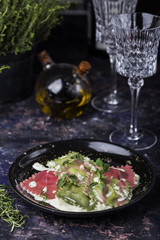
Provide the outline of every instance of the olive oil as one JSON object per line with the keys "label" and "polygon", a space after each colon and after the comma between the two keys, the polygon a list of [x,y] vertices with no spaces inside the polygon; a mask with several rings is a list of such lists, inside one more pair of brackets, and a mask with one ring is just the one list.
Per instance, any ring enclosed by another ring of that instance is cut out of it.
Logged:
{"label": "olive oil", "polygon": [[[81,115],[84,111],[86,106],[90,101],[91,97],[91,88],[89,84],[87,76],[87,72],[90,70],[91,66],[87,61],[83,61],[79,64],[78,68],[71,64],[59,63],[61,64],[54,64],[49,57],[46,52],[43,52],[40,57],[41,62],[44,67],[44,71],[40,75],[37,81],[35,90],[36,100],[41,110],[46,114],[57,119],[65,119],[77,117]],[[44,60],[42,56],[44,53]]]}

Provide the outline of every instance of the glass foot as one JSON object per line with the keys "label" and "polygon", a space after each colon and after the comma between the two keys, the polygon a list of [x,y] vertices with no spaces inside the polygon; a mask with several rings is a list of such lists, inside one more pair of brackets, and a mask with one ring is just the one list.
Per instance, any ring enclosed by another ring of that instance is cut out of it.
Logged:
{"label": "glass foot", "polygon": [[108,112],[106,113],[122,112],[126,111],[130,109],[130,102],[125,99],[119,98],[114,99],[112,94],[109,94],[107,97],[105,92],[93,98],[91,102],[92,107],[99,111]]}
{"label": "glass foot", "polygon": [[148,130],[144,129],[139,129],[139,136],[142,136],[137,140],[129,140],[126,136],[128,135],[121,130],[116,130],[111,133],[109,137],[110,141],[116,144],[119,144],[130,148],[136,150],[144,150],[148,149],[152,147],[156,144],[157,140],[157,138],[155,134]]}

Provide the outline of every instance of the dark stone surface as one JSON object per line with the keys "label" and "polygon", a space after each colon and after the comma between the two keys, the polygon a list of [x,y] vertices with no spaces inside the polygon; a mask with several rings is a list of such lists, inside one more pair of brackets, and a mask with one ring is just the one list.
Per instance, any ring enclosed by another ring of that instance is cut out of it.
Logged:
{"label": "dark stone surface", "polygon": [[[149,79],[145,79],[145,84],[141,92],[139,110],[139,125],[149,129],[156,133],[158,140],[157,144],[152,148],[146,151],[141,152],[152,164],[156,173],[156,182],[151,192],[142,200],[130,208],[117,214],[104,217],[85,219],[75,219],[57,216],[40,211],[27,204],[21,199],[10,189],[11,196],[15,199],[16,204],[23,214],[27,214],[29,216],[23,229],[15,229],[13,233],[10,233],[10,228],[4,221],[0,219],[0,239],[5,240],[9,239],[16,240],[36,240],[53,239],[60,240],[64,239],[95,240],[99,239],[104,240],[108,239],[113,240],[156,240],[160,239],[160,158],[160,90],[160,68],[158,64],[158,69],[157,74]],[[0,105],[0,184],[9,185],[8,180],[8,170],[14,159],[27,150],[40,144],[58,140],[79,138],[98,139],[109,141],[108,137],[111,131],[119,127],[125,128],[129,123],[130,119],[130,110],[124,113],[110,114],[99,112],[93,109],[89,103],[83,115],[74,119],[57,121],[43,114],[36,104],[33,93],[28,99],[20,102]],[[108,57],[104,58],[88,54],[86,42],[86,25],[84,19],[76,21],[77,16],[75,19],[70,19],[55,30],[49,40],[45,45],[53,57],[55,62],[65,62],[77,64],[83,59],[89,60],[92,65],[92,69],[90,73],[90,79],[93,90],[93,96],[97,94],[104,88],[109,89],[110,84],[109,71],[109,64]],[[126,99],[130,98],[127,80],[118,75],[119,91],[123,91]],[[37,72],[41,69],[36,62],[36,70]]]}

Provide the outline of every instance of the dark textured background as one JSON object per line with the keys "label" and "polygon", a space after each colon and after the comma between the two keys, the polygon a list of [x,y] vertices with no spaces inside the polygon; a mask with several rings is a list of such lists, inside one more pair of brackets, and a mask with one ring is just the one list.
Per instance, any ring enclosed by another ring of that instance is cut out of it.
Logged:
{"label": "dark textured background", "polygon": [[[158,69],[157,74],[149,79],[145,79],[145,84],[141,92],[139,109],[139,125],[147,128],[155,132],[158,137],[158,142],[152,149],[142,152],[152,164],[156,173],[156,182],[150,194],[129,209],[114,215],[103,217],[87,219],[75,219],[57,216],[40,211],[27,204],[14,193],[10,191],[22,213],[29,216],[23,229],[15,229],[14,233],[10,233],[10,227],[0,219],[0,239],[5,240],[11,239],[14,240],[49,240],[53,239],[60,240],[64,239],[95,240],[149,240],[151,239],[156,240],[160,239],[160,145],[160,68],[158,64]],[[115,114],[108,114],[96,111],[89,104],[86,109],[83,115],[74,119],[57,121],[43,114],[38,107],[35,101],[33,93],[29,98],[17,103],[1,104],[0,107],[0,184],[4,184],[9,185],[7,176],[9,168],[13,161],[17,157],[25,151],[40,144],[64,139],[83,138],[108,140],[109,133],[116,128],[123,128],[130,123],[130,112]],[[77,64],[83,59],[89,60],[92,65],[92,69],[89,76],[93,91],[93,96],[97,94],[103,89],[109,89],[110,83],[110,74],[108,57],[104,58],[100,56],[91,55],[88,50],[86,32],[86,16],[65,16],[63,24],[55,29],[47,42],[42,44],[51,54],[55,62],[64,62]],[[119,91],[123,91],[126,99],[130,99],[129,90],[126,79],[118,76],[118,80]],[[35,60],[35,76],[42,70],[37,60]]]}

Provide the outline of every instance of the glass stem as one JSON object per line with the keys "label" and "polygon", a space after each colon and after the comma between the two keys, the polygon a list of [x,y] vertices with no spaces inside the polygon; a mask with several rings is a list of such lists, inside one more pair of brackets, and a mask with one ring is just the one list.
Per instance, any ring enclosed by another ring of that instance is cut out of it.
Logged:
{"label": "glass stem", "polygon": [[129,131],[127,135],[127,138],[130,140],[137,140],[141,138],[141,134],[138,133],[137,124],[137,114],[138,104],[139,96],[141,88],[144,84],[144,80],[143,79],[139,79],[129,78],[128,81],[128,85],[130,86],[131,98],[131,121]]}
{"label": "glass stem", "polygon": [[108,103],[112,105],[116,105],[120,102],[118,102],[117,93],[117,84],[116,69],[116,55],[109,55],[110,63],[111,67],[111,71],[112,85],[112,92],[110,93]]}

